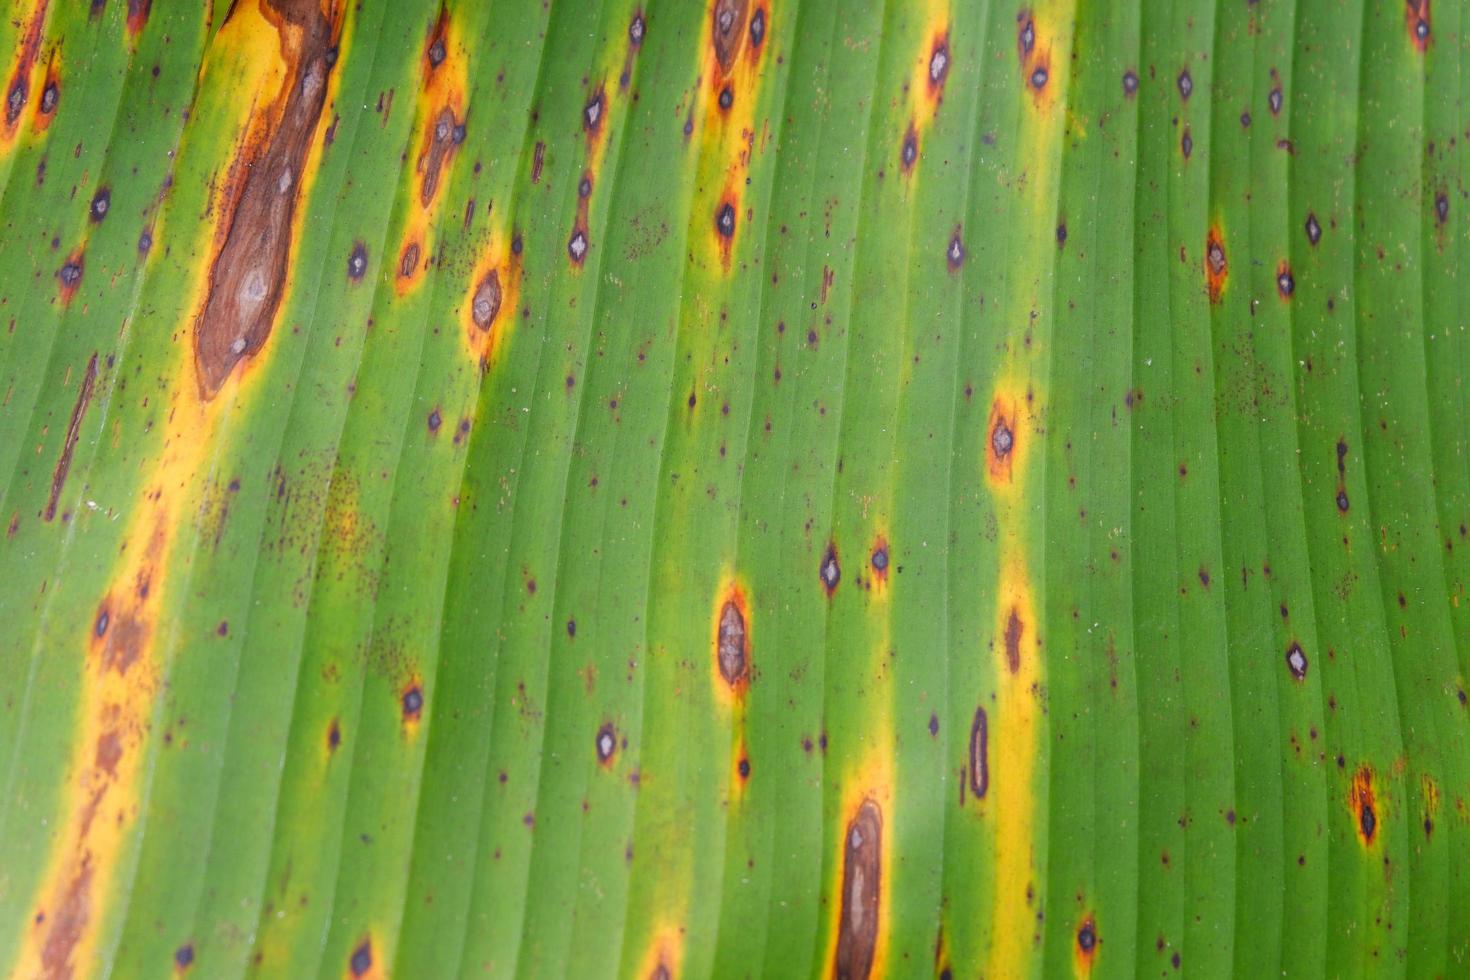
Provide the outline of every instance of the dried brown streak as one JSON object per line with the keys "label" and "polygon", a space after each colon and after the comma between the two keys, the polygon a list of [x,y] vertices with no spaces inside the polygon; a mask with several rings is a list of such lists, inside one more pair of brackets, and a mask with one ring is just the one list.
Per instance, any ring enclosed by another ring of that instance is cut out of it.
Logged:
{"label": "dried brown streak", "polygon": [[42,518],[49,523],[54,519],[62,489],[69,471],[73,452],[79,437],[81,424],[92,395],[97,371],[97,353],[90,358],[70,420],[65,436],[61,453],[54,470],[48,502]]}
{"label": "dried brown streak", "polygon": [[269,110],[275,124],[244,154],[243,183],[233,208],[223,224],[227,230],[210,272],[208,291],[195,328],[195,357],[202,398],[212,399],[238,362],[259,352],[268,339],[285,289],[293,217],[299,200],[302,172],[327,94],[328,51],[334,41],[334,25],[329,23],[315,0],[268,0],[263,10],[277,28],[288,70],[277,105]]}
{"label": "dried brown streak", "polygon": [[877,804],[869,798],[863,802],[857,813],[848,824],[844,837],[844,858],[839,927],[833,973],[840,980],[869,977],[873,969],[879,928],[881,881],[882,815]]}

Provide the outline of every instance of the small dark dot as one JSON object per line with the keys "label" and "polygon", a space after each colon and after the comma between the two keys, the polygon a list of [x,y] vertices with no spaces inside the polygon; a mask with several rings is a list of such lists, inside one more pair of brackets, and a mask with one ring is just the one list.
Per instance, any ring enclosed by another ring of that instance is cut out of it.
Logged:
{"label": "small dark dot", "polygon": [[433,67],[438,67],[446,59],[446,49],[443,39],[439,38],[434,41],[430,48],[428,53],[430,62]]}
{"label": "small dark dot", "polygon": [[1047,69],[1043,66],[1039,66],[1033,70],[1030,79],[1030,83],[1032,87],[1038,90],[1042,89],[1048,81],[1048,74]]}
{"label": "small dark dot", "polygon": [[738,765],[738,770],[739,774],[742,779],[749,779],[751,768],[749,760],[745,758],[740,758]]}
{"label": "small dark dot", "polygon": [[939,721],[936,714],[931,713],[931,716],[928,723],[928,730],[932,737],[937,736],[939,729]]}
{"label": "small dark dot", "polygon": [[758,8],[752,17],[749,28],[749,34],[750,42],[753,48],[759,48],[763,41],[765,35],[766,25],[765,12],[764,8]]}
{"label": "small dark dot", "polygon": [[1056,239],[1059,246],[1064,246],[1066,242],[1068,233],[1066,223],[1061,223],[1057,225],[1056,234]]}
{"label": "small dark dot", "polygon": [[1188,100],[1193,90],[1192,78],[1188,70],[1186,69],[1179,74],[1177,81],[1177,86],[1182,99]]}
{"label": "small dark dot", "polygon": [[1247,128],[1251,125],[1252,119],[1251,115],[1248,111],[1242,113],[1240,117],[1240,122],[1242,126]]}
{"label": "small dark dot", "polygon": [[569,638],[574,638],[576,635],[577,627],[575,619],[568,619],[566,626],[566,631]]}
{"label": "small dark dot", "polygon": [[1139,79],[1136,73],[1130,69],[1125,72],[1122,78],[1122,84],[1124,92],[1126,96],[1131,96],[1136,93],[1139,86]]}
{"label": "small dark dot", "polygon": [[725,202],[720,207],[717,212],[715,224],[717,232],[726,239],[733,237],[736,221],[735,209],[731,203]]}
{"label": "small dark dot", "polygon": [[180,968],[186,968],[190,966],[194,959],[194,950],[191,943],[180,946],[175,952],[174,957],[175,964]]}
{"label": "small dark dot", "polygon": [[730,86],[726,85],[721,90],[718,97],[718,101],[719,107],[723,110],[729,110],[733,104],[733,93]]}

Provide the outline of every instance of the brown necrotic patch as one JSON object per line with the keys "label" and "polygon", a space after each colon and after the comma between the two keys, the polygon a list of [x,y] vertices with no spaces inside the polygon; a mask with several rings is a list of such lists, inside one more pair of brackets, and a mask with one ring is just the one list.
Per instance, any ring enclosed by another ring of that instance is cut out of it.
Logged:
{"label": "brown necrotic patch", "polygon": [[1205,267],[1207,291],[1211,303],[1219,303],[1228,274],[1228,264],[1221,230],[1218,225],[1212,224],[1208,231],[1205,246]]}
{"label": "brown necrotic patch", "polygon": [[828,598],[832,597],[841,579],[841,573],[839,560],[835,542],[828,542],[819,566],[819,579]]}
{"label": "brown necrotic patch", "polygon": [[447,9],[441,4],[438,15],[427,31],[423,47],[422,57],[421,76],[426,87],[437,69],[445,62],[449,55],[449,17]]}
{"label": "brown necrotic patch", "polygon": [[61,84],[57,66],[58,59],[53,52],[48,64],[35,116],[32,123],[34,132],[41,133],[47,130],[58,108],[61,92]]}
{"label": "brown necrotic patch", "polygon": [[416,275],[420,265],[421,249],[418,241],[411,241],[405,245],[400,254],[398,265],[398,279],[403,280],[412,280]]}
{"label": "brown necrotic patch", "polygon": [[1017,51],[1019,59],[1023,67],[1035,48],[1036,36],[1035,22],[1030,10],[1023,8],[1017,15],[1018,30],[1017,35]]}
{"label": "brown necrotic patch", "polygon": [[464,128],[451,107],[445,105],[437,113],[431,126],[427,144],[420,156],[418,168],[420,182],[419,203],[427,210],[433,203],[441,182],[441,173],[463,141],[465,134]]}
{"label": "brown necrotic patch", "polygon": [[1431,36],[1430,0],[1405,0],[1405,23],[1410,41],[1418,52],[1423,53],[1427,50]]}
{"label": "brown necrotic patch", "polygon": [[747,0],[715,0],[711,9],[711,43],[721,74],[729,74],[744,43],[748,12]]}
{"label": "brown necrotic patch", "polygon": [[867,978],[872,974],[876,954],[881,912],[882,842],[883,821],[881,809],[874,800],[866,799],[845,828],[840,914],[833,974],[845,980]]}
{"label": "brown necrotic patch", "polygon": [[594,747],[599,765],[606,769],[610,767],[617,749],[617,731],[611,722],[605,722],[599,728],[595,737]]}
{"label": "brown necrotic patch", "polygon": [[60,496],[68,474],[74,450],[79,438],[81,425],[92,396],[97,372],[98,355],[94,352],[87,365],[66,431],[60,455],[54,468],[48,501],[43,513],[43,519],[48,522],[52,521],[56,514]]}
{"label": "brown necrotic patch", "polygon": [[293,223],[311,140],[326,100],[330,68],[328,56],[338,25],[328,22],[316,0],[268,0],[261,9],[281,35],[281,48],[286,61],[284,81],[274,104],[259,114],[253,132],[236,163],[237,189],[220,225],[221,239],[209,273],[206,296],[194,324],[194,351],[201,398],[212,399],[239,362],[260,352],[270,335],[286,286]]}
{"label": "brown necrotic patch", "polygon": [[984,799],[988,791],[988,716],[983,706],[977,706],[972,722],[969,740],[968,763],[967,767],[970,791],[977,800]]}
{"label": "brown necrotic patch", "polygon": [[943,90],[951,65],[951,53],[947,27],[936,34],[931,40],[926,61],[926,74],[929,95],[936,103],[942,96]]}
{"label": "brown necrotic patch", "polygon": [[919,136],[914,122],[911,120],[901,142],[899,155],[901,173],[907,175],[913,172],[919,153]]}
{"label": "brown necrotic patch", "polygon": [[595,142],[603,131],[607,105],[606,93],[603,86],[600,82],[594,90],[582,109],[582,117],[583,127],[590,141]]}
{"label": "brown necrotic patch", "polygon": [[993,403],[988,424],[985,450],[987,470],[992,480],[1009,483],[1011,481],[1018,434],[1013,409],[998,398]]}
{"label": "brown necrotic patch", "polygon": [[15,65],[5,89],[4,123],[3,142],[8,142],[14,135],[30,93],[31,75],[41,43],[49,0],[39,0],[34,5],[29,19],[21,30],[14,60]]}
{"label": "brown necrotic patch", "polygon": [[738,589],[730,588],[720,608],[716,622],[715,655],[716,665],[721,678],[738,696],[748,688],[750,680],[750,643],[747,614],[744,597]]}
{"label": "brown necrotic patch", "polygon": [[473,323],[482,331],[490,331],[493,326],[500,311],[502,299],[502,291],[498,270],[492,268],[476,285],[471,300],[471,315]]}
{"label": "brown necrotic patch", "polygon": [[127,30],[130,36],[137,37],[146,25],[151,10],[152,0],[128,0]]}
{"label": "brown necrotic patch", "polygon": [[1005,624],[1003,636],[1004,650],[1007,668],[1013,675],[1019,673],[1021,665],[1021,644],[1025,627],[1018,608],[1013,606],[1008,612]]}
{"label": "brown necrotic patch", "polygon": [[1294,640],[1288,646],[1285,656],[1285,661],[1292,678],[1300,682],[1305,679],[1308,668],[1308,659],[1302,647],[1298,641]]}
{"label": "brown necrotic patch", "polygon": [[1365,847],[1371,847],[1376,839],[1379,818],[1378,805],[1374,788],[1374,772],[1367,764],[1359,766],[1353,774],[1349,790],[1349,803],[1351,815],[1360,842]]}

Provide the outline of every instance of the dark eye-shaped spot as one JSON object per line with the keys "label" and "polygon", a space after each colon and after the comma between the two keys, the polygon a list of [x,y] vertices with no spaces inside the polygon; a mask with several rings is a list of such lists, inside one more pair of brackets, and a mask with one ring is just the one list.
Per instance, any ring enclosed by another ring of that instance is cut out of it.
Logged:
{"label": "dark eye-shaped spot", "polygon": [[1304,226],[1305,232],[1311,245],[1316,246],[1321,239],[1322,230],[1314,213],[1309,212]]}
{"label": "dark eye-shaped spot", "polygon": [[1192,78],[1188,70],[1184,69],[1177,78],[1177,87],[1182,99],[1187,101],[1191,95],[1193,90],[1193,85]]}
{"label": "dark eye-shaped spot", "polygon": [[1137,92],[1139,85],[1139,79],[1136,73],[1132,69],[1125,71],[1122,80],[1122,85],[1125,95],[1131,97]]}
{"label": "dark eye-shaped spot", "polygon": [[715,221],[716,230],[721,236],[727,239],[732,238],[735,231],[736,221],[735,211],[732,204],[724,202],[717,211]]}
{"label": "dark eye-shaped spot", "polygon": [[1043,89],[1047,82],[1049,77],[1047,69],[1043,66],[1038,66],[1033,71],[1030,77],[1030,83],[1034,89],[1039,90]]}

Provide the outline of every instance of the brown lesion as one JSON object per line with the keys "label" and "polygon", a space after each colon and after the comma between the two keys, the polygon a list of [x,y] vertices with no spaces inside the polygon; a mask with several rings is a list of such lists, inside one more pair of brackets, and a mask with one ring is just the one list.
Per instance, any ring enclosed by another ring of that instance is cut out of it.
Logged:
{"label": "brown lesion", "polygon": [[748,11],[748,0],[715,0],[711,9],[711,44],[722,74],[729,74],[745,42]]}
{"label": "brown lesion", "polygon": [[60,102],[61,92],[61,81],[57,64],[58,60],[53,51],[48,63],[32,124],[33,131],[39,134],[45,132],[54,118]]}
{"label": "brown lesion", "polygon": [[1077,924],[1074,941],[1075,971],[1077,975],[1089,975],[1095,966],[1100,942],[1095,916],[1088,911]]}
{"label": "brown lesion", "polygon": [[31,95],[31,75],[40,47],[50,0],[36,0],[31,13],[20,36],[14,60],[14,66],[4,88],[3,129],[0,133],[0,143],[7,142],[16,134],[23,111]]}
{"label": "brown lesion", "polygon": [[426,146],[420,155],[417,170],[421,176],[419,196],[419,203],[426,210],[432,206],[440,186],[441,173],[455,154],[465,135],[464,126],[451,107],[445,104],[435,115],[427,134]]}
{"label": "brown lesion", "polygon": [[60,496],[68,474],[74,450],[79,438],[81,425],[92,396],[97,372],[97,355],[94,351],[89,361],[69,421],[60,455],[53,471],[50,493],[42,518],[48,523],[55,518]]}
{"label": "brown lesion", "polygon": [[969,790],[977,800],[984,799],[988,791],[988,716],[983,706],[977,706],[972,722],[969,740],[968,766]]}
{"label": "brown lesion", "polygon": [[1404,7],[1405,11],[1405,25],[1411,43],[1420,54],[1426,53],[1432,34],[1432,24],[1430,12],[1430,0],[1406,0]]}
{"label": "brown lesion", "polygon": [[1004,650],[1007,668],[1013,675],[1019,673],[1021,665],[1021,645],[1025,627],[1024,622],[1017,607],[1012,606],[1007,615],[1003,635]]}
{"label": "brown lesion", "polygon": [[260,10],[277,31],[287,71],[275,104],[264,110],[236,164],[240,178],[220,229],[221,240],[209,273],[207,292],[194,328],[194,348],[201,398],[211,400],[240,361],[258,354],[268,340],[286,287],[293,220],[299,202],[304,168],[327,95],[331,48],[340,24],[340,10],[333,9],[330,19],[317,0],[266,0]]}
{"label": "brown lesion", "polygon": [[1358,839],[1365,848],[1371,848],[1377,838],[1378,827],[1381,816],[1374,786],[1374,773],[1370,766],[1363,764],[1358,767],[1352,775],[1348,797],[1350,813]]}
{"label": "brown lesion", "polygon": [[737,696],[744,694],[750,683],[750,641],[744,597],[732,589],[720,607],[717,621],[715,651],[716,665],[721,678]]}
{"label": "brown lesion", "polygon": [[985,447],[987,472],[992,481],[999,483],[1010,483],[1013,477],[1013,471],[1019,435],[1015,407],[1004,400],[997,397],[993,402],[987,426]]}
{"label": "brown lesion", "polygon": [[438,14],[425,37],[421,57],[421,76],[426,87],[436,71],[447,59],[450,53],[449,18],[447,8],[441,3]]}
{"label": "brown lesion", "polygon": [[1215,304],[1220,301],[1228,275],[1229,269],[1222,231],[1218,224],[1212,224],[1208,230],[1205,246],[1204,266],[1206,277],[1207,292],[1211,303]]}
{"label": "brown lesion", "polygon": [[864,800],[844,830],[844,852],[840,914],[833,973],[842,980],[859,980],[871,976],[876,957],[881,911],[883,815],[878,805],[872,798]]}

